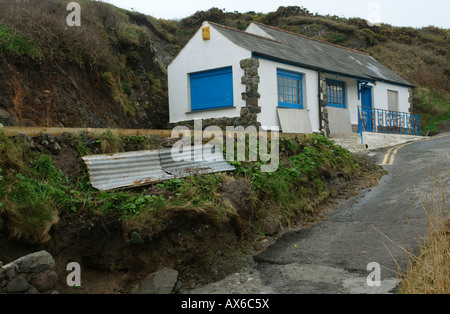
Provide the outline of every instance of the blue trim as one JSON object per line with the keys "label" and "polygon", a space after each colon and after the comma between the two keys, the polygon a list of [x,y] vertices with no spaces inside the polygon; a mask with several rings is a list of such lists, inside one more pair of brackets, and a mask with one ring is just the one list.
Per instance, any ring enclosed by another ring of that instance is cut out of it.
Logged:
{"label": "blue trim", "polygon": [[421,135],[421,119],[420,115],[416,115],[409,113],[389,111],[387,110],[364,107],[359,107],[358,111],[360,112],[358,120],[360,132],[372,132],[393,134]]}
{"label": "blue trim", "polygon": [[[303,74],[284,70],[281,69],[277,69],[277,91],[278,107],[282,108],[299,109],[303,109]],[[280,100],[282,97],[283,101]]]}
{"label": "blue trim", "polygon": [[227,74],[232,73],[232,67],[224,67],[226,68],[222,68],[204,71],[192,73],[190,75],[191,79],[193,79],[211,76]]}
{"label": "blue trim", "polygon": [[362,80],[358,80],[357,84],[358,90],[358,100],[361,100],[361,96],[363,88],[368,87],[366,86],[370,83],[374,84],[373,82],[369,81]]}
{"label": "blue trim", "polygon": [[[346,109],[347,108],[346,103],[346,83],[342,81],[339,81],[330,79],[326,79],[327,87],[327,106],[338,108]],[[333,90],[330,88],[330,84],[335,85],[342,87],[342,94],[337,90]],[[336,101],[337,100],[339,101],[337,102],[330,102],[331,99]]]}
{"label": "blue trim", "polygon": [[222,68],[199,72],[193,73],[190,74],[191,107],[191,112],[223,108],[229,108],[234,106],[233,80],[232,73],[232,67],[225,67],[227,68]]}

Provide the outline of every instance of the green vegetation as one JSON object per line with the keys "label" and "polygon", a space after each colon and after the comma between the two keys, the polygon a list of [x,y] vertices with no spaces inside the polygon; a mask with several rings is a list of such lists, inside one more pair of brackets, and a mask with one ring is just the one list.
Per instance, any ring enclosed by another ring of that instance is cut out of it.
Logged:
{"label": "green vegetation", "polygon": [[429,131],[431,135],[438,133],[438,127],[441,122],[450,122],[450,95],[445,93],[439,92],[434,91],[427,88],[419,88],[417,91],[417,104],[416,109],[417,113],[421,115],[423,126],[424,124],[423,133],[425,134]]}
{"label": "green vegetation", "polygon": [[[167,106],[167,80],[164,68],[156,59],[151,37],[148,31],[150,19],[143,21],[133,16],[133,12],[127,12],[104,2],[83,0],[77,1],[81,6],[82,25],[78,27],[67,27],[65,18],[68,14],[66,2],[57,0],[31,0],[26,2],[11,0],[0,1],[0,52],[8,57],[9,62],[21,61],[27,66],[42,64],[52,67],[68,64],[75,64],[89,73],[93,73],[93,80],[102,81],[109,88],[111,97],[130,117],[134,117],[138,108],[137,102],[158,106],[163,113],[168,110],[161,107]],[[155,78],[150,82],[149,77]]]}
{"label": "green vegetation", "polygon": [[320,135],[312,135],[304,138],[289,139],[281,138],[280,147],[282,153],[280,166],[276,172],[264,173],[260,171],[262,162],[233,162],[237,169],[236,175],[246,177],[249,181],[255,194],[255,207],[259,208],[260,214],[268,214],[280,217],[282,224],[289,224],[303,213],[311,213],[329,197],[329,191],[326,180],[339,175],[351,178],[358,173],[358,167],[353,155],[346,150],[333,144],[330,140]]}
{"label": "green vegetation", "polygon": [[[273,173],[261,173],[262,162],[234,162],[237,171],[230,173],[223,173],[203,175],[194,175],[190,177],[174,179],[153,185],[150,190],[144,189],[120,190],[107,192],[94,189],[90,184],[86,168],[82,166],[78,178],[69,178],[56,166],[52,157],[41,153],[27,151],[25,145],[19,141],[13,141],[0,132],[0,165],[3,170],[0,182],[0,214],[3,228],[8,229],[11,237],[24,239],[32,243],[44,243],[50,240],[50,230],[58,221],[60,217],[72,213],[94,213],[111,216],[122,221],[126,241],[137,243],[150,240],[165,230],[175,219],[202,219],[216,226],[231,224],[243,235],[250,230],[256,235],[252,221],[267,215],[278,218],[281,225],[288,225],[304,214],[310,214],[329,197],[327,182],[331,177],[342,176],[352,177],[358,174],[358,166],[351,154],[320,135],[315,135],[293,139],[281,139],[281,158],[280,169]],[[147,149],[148,145],[157,145],[154,140],[144,137],[118,137],[106,132],[93,141],[101,152],[126,151],[130,148]],[[250,195],[246,208],[238,208],[231,203],[220,188],[226,184],[243,179],[248,181]],[[91,153],[81,135],[71,136],[70,146],[82,155]],[[79,163],[84,165],[80,158]]]}
{"label": "green vegetation", "polygon": [[30,39],[26,36],[22,34],[13,34],[11,30],[5,25],[0,25],[0,52],[7,55],[11,55],[35,58],[39,58],[42,56],[42,52],[36,48]]}

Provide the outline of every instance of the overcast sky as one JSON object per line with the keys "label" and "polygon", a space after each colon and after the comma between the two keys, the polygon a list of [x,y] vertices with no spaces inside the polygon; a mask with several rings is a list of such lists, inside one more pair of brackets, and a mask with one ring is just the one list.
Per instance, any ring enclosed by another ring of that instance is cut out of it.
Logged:
{"label": "overcast sky", "polygon": [[250,11],[267,13],[275,10],[280,6],[303,6],[313,13],[336,15],[342,17],[360,17],[375,23],[380,22],[398,26],[422,27],[432,25],[444,28],[450,28],[450,0],[104,0],[104,1],[129,10],[133,10],[159,18],[170,19],[179,19],[187,17],[200,10],[207,10],[213,7],[217,7],[230,12],[237,11],[242,13]]}

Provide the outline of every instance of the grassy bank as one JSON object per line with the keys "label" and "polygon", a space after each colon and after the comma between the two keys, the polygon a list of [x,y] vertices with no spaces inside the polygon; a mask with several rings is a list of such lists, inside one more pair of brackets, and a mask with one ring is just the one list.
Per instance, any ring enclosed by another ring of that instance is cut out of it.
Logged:
{"label": "grassy bank", "polygon": [[[329,198],[332,189],[329,182],[332,178],[341,177],[348,181],[359,174],[359,167],[352,154],[320,135],[315,135],[293,139],[280,139],[281,158],[279,170],[272,173],[261,173],[262,162],[234,162],[236,172],[214,174],[170,180],[144,189],[120,190],[108,192],[95,190],[90,184],[88,173],[81,160],[82,155],[94,153],[108,153],[128,150],[151,149],[159,147],[158,141],[145,137],[116,137],[109,133],[87,141],[81,136],[68,137],[60,144],[76,153],[79,170],[76,175],[66,176],[55,164],[55,156],[32,149],[24,138],[10,139],[0,134],[0,166],[2,170],[1,191],[1,227],[9,233],[12,238],[23,239],[33,244],[47,243],[50,239],[52,227],[56,225],[60,217],[70,213],[86,212],[117,217],[122,223],[125,241],[138,242],[150,241],[167,227],[173,217],[183,216],[187,219],[203,219],[216,226],[232,224],[242,236],[258,229],[257,221],[267,216],[275,218],[281,226],[287,226],[303,215],[313,214],[315,209]],[[226,187],[234,184],[245,196],[238,195],[239,203],[234,202],[233,192],[227,193]]]}

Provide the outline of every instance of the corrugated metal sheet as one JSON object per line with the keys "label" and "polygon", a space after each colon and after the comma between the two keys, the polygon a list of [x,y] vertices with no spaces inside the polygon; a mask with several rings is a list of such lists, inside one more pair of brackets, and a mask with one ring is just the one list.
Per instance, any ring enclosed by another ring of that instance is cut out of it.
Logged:
{"label": "corrugated metal sheet", "polygon": [[161,165],[158,151],[143,151],[141,152],[122,153],[110,155],[98,155],[83,157],[88,169],[92,186],[100,190],[108,190],[126,187],[142,185],[143,184],[165,180],[173,178],[163,171]]}
{"label": "corrugated metal sheet", "polygon": [[[172,158],[172,153],[171,149],[166,149],[158,151],[148,151],[125,153],[121,153],[109,155],[97,155],[82,157],[88,169],[92,186],[100,190],[109,190],[143,185],[168,180],[174,178],[181,178],[196,175],[236,170],[235,168],[227,163],[222,156],[217,157],[208,149],[203,150],[202,146],[193,147],[190,152],[186,152],[177,156],[180,161],[177,161]],[[202,160],[195,161],[195,156],[202,156]]]}
{"label": "corrugated metal sheet", "polygon": [[[168,149],[160,151],[161,164],[164,171],[178,178],[195,175],[199,175],[208,173],[212,173],[229,171],[233,171],[236,169],[227,163],[224,159],[222,155],[215,155],[211,150],[209,146],[205,148],[205,146],[194,146],[191,151],[181,153],[176,157],[183,160],[175,161],[173,158],[171,149]],[[201,161],[197,160],[196,156],[200,156],[202,157]]]}

